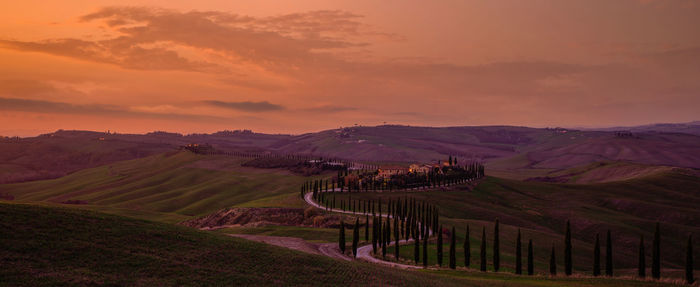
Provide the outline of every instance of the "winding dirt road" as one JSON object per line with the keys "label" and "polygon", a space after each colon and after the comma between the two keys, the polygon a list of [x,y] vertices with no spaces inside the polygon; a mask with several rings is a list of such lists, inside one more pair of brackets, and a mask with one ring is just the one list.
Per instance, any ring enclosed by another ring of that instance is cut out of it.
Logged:
{"label": "winding dirt road", "polygon": [[[368,245],[359,246],[357,252],[357,259],[359,259],[374,263],[388,266],[397,268],[410,269],[417,269],[422,267],[413,265],[409,265],[386,261],[376,258],[371,255],[373,249],[371,244],[366,244]],[[304,195],[304,200],[310,205],[321,209],[326,210],[326,208],[313,201],[313,193],[308,193]],[[350,211],[346,211],[338,209],[328,209],[328,211],[332,212],[348,214],[353,215],[365,215],[362,213],[354,213]],[[402,240],[400,241],[407,244],[414,241],[412,238],[408,240]],[[381,217],[388,218],[392,218],[391,216],[386,214],[382,214]],[[387,246],[392,246],[396,242],[392,241]],[[431,236],[433,231],[429,229],[428,231]],[[340,252],[339,251],[336,247],[336,252]],[[343,256],[345,255],[339,254]]]}

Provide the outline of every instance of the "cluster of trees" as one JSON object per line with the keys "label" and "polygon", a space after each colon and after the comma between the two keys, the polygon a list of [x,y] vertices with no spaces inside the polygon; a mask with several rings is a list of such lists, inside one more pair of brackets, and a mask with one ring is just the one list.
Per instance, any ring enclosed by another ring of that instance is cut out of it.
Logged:
{"label": "cluster of trees", "polygon": [[[439,210],[434,206],[414,198],[405,197],[396,199],[391,199],[384,203],[380,200],[376,201],[366,201],[362,212],[365,216],[365,233],[364,238],[367,243],[371,239],[374,254],[380,252],[385,259],[392,240],[395,244],[394,256],[397,261],[400,255],[400,241],[414,240],[416,247],[416,261],[418,262],[418,253],[420,240],[426,241],[431,235],[432,231],[439,223]],[[355,257],[360,237],[360,223],[358,217],[355,223],[353,237],[352,250]],[[341,251],[345,253],[345,225],[342,221],[340,225],[339,243]],[[371,237],[369,228],[371,219]]]}
{"label": "cluster of trees", "polygon": [[343,192],[396,191],[412,189],[425,189],[465,183],[472,180],[480,178],[484,176],[484,166],[478,163],[474,163],[463,167],[461,166],[446,166],[439,170],[434,170],[426,173],[412,172],[393,175],[389,178],[378,177],[378,171],[357,170],[353,171],[346,169],[339,169],[336,177],[329,179],[317,179],[303,183],[300,190],[301,198],[308,192],[313,192],[315,200],[318,193],[324,192],[335,191]]}
{"label": "cluster of trees", "polygon": [[[431,237],[430,230],[438,225],[437,207],[428,205],[424,209],[425,203],[417,203],[409,198],[405,209],[400,209],[401,201],[396,201],[387,217],[383,220],[379,211],[380,216],[372,215],[372,244],[375,255],[380,249],[382,257],[386,258],[387,247],[391,241],[392,229],[395,242],[394,257],[399,261],[400,247],[400,239],[414,240],[414,260],[416,264],[421,263],[421,239],[423,244],[422,264],[427,267],[427,253],[428,241]],[[659,279],[661,275],[661,246],[660,227],[657,223],[652,246],[652,262],[651,273],[653,279]],[[564,273],[568,276],[573,275],[573,249],[570,224],[567,220],[564,242]],[[499,221],[495,220],[493,236],[492,266],[494,271],[498,272],[500,268],[500,248]],[[605,265],[605,276],[610,277],[614,276],[612,235],[609,229],[606,234]],[[515,267],[514,274],[523,275],[523,259],[522,236],[519,228],[515,244]],[[686,281],[689,285],[695,282],[693,271],[692,234],[687,240],[686,257]],[[486,228],[483,226],[480,250],[479,267],[480,271],[486,271],[488,266]],[[596,234],[592,276],[601,276],[601,249],[599,235]],[[646,258],[644,240],[642,235],[639,244],[638,278],[646,278]],[[456,270],[456,231],[453,225],[450,236],[448,267]],[[435,235],[437,260],[439,266],[443,266],[443,237],[444,229],[439,226]],[[464,265],[469,268],[471,264],[471,251],[470,228],[467,224],[465,238],[463,243],[464,259]],[[534,262],[533,241],[529,238],[527,248],[526,272],[529,276],[534,274]],[[549,259],[549,273],[553,276],[557,275],[556,252],[555,244],[553,242]],[[359,219],[356,219],[353,237],[353,253],[356,257],[356,251],[359,239]],[[340,248],[344,253],[345,245],[344,224],[341,222],[340,241]],[[366,226],[369,226],[369,215],[366,219]],[[365,231],[365,241],[368,237],[368,231]]]}
{"label": "cluster of trees", "polygon": [[464,166],[454,165],[450,165],[439,167],[435,167],[426,172],[415,171],[393,174],[388,177],[379,176],[379,170],[371,170],[339,171],[338,176],[331,181],[337,182],[338,189],[342,192],[383,191],[396,191],[412,189],[427,189],[464,183],[484,176],[484,168],[482,164],[478,163],[472,163]]}

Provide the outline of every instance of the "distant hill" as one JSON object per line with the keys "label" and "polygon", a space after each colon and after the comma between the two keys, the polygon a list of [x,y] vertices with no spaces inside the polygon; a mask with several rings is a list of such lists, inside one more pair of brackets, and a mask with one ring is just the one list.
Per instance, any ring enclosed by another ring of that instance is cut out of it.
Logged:
{"label": "distant hill", "polygon": [[615,127],[605,128],[591,129],[589,130],[608,131],[620,131],[643,132],[649,132],[672,133],[683,133],[696,135],[700,135],[700,121],[692,121],[694,122],[682,123],[661,123],[645,125],[624,127]]}
{"label": "distant hill", "polygon": [[299,135],[274,135],[241,131],[186,135],[158,132],[141,135],[104,133],[83,131],[62,131],[30,138],[4,138],[0,140],[0,183],[18,182],[59,177],[85,168],[177,150],[181,146],[191,143],[207,143],[221,151],[266,152],[281,154],[303,154],[375,162],[428,162],[444,160],[451,154],[463,162],[473,160],[494,163],[491,170],[500,169],[551,169],[565,169],[600,161],[628,161],[633,163],[695,168],[700,168],[700,135],[691,133],[647,131],[642,130],[622,133],[618,131],[598,131],[500,126],[450,127],[418,127],[391,125],[370,127],[356,126]]}

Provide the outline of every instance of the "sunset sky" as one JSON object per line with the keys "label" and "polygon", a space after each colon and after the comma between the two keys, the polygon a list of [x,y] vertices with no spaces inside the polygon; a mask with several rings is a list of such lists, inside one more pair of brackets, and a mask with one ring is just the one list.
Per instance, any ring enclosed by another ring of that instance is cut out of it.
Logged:
{"label": "sunset sky", "polygon": [[301,133],[352,125],[398,124],[440,126],[505,124],[509,125],[585,127],[629,125],[700,120],[700,1],[687,0],[467,1],[343,1],[265,0],[243,1],[45,1],[25,0],[2,3],[0,22],[0,136],[28,136],[60,129],[75,129],[140,133],[157,130],[187,133],[242,129],[273,133]]}

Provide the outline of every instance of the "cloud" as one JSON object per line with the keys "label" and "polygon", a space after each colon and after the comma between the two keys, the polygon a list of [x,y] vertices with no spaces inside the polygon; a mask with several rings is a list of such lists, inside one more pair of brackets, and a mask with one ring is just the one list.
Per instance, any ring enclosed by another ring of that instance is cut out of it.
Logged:
{"label": "cloud", "polygon": [[284,106],[273,104],[267,101],[253,102],[249,101],[235,102],[228,102],[212,100],[202,102],[206,104],[217,107],[242,111],[251,112],[263,112],[283,110],[285,109]]}
{"label": "cloud", "polygon": [[[0,39],[0,46],[16,50],[40,52],[79,59],[117,65],[128,69],[147,70],[179,70],[220,72],[214,67],[222,67],[216,53],[223,53],[228,60],[237,63],[245,62],[274,69],[292,69],[303,64],[307,65],[326,57],[326,51],[364,46],[368,44],[358,39],[366,37],[392,37],[383,33],[371,31],[359,21],[362,16],[347,12],[327,10],[258,18],[217,11],[192,11],[188,12],[144,7],[107,7],[79,18],[84,22],[102,21],[113,36],[103,40],[90,40],[73,38],[51,39],[40,41],[23,41]],[[182,52],[188,49],[196,49],[195,54]]]}
{"label": "cloud", "polygon": [[308,112],[319,113],[333,113],[351,111],[355,111],[359,109],[355,107],[343,106],[328,104],[324,104],[326,105],[318,105],[313,107],[305,108],[303,110]]}
{"label": "cloud", "polygon": [[224,120],[224,118],[214,116],[176,113],[165,113],[161,111],[153,112],[140,109],[134,109],[126,108],[114,105],[96,104],[75,104],[60,102],[11,98],[4,98],[0,97],[0,111],[12,111],[31,112],[51,114],[91,115],[114,117],[132,117],[162,119],[199,120],[200,121],[217,121]]}
{"label": "cloud", "polygon": [[57,89],[52,85],[47,82],[27,79],[0,79],[0,95],[26,96],[30,96],[38,94],[56,93]]}

